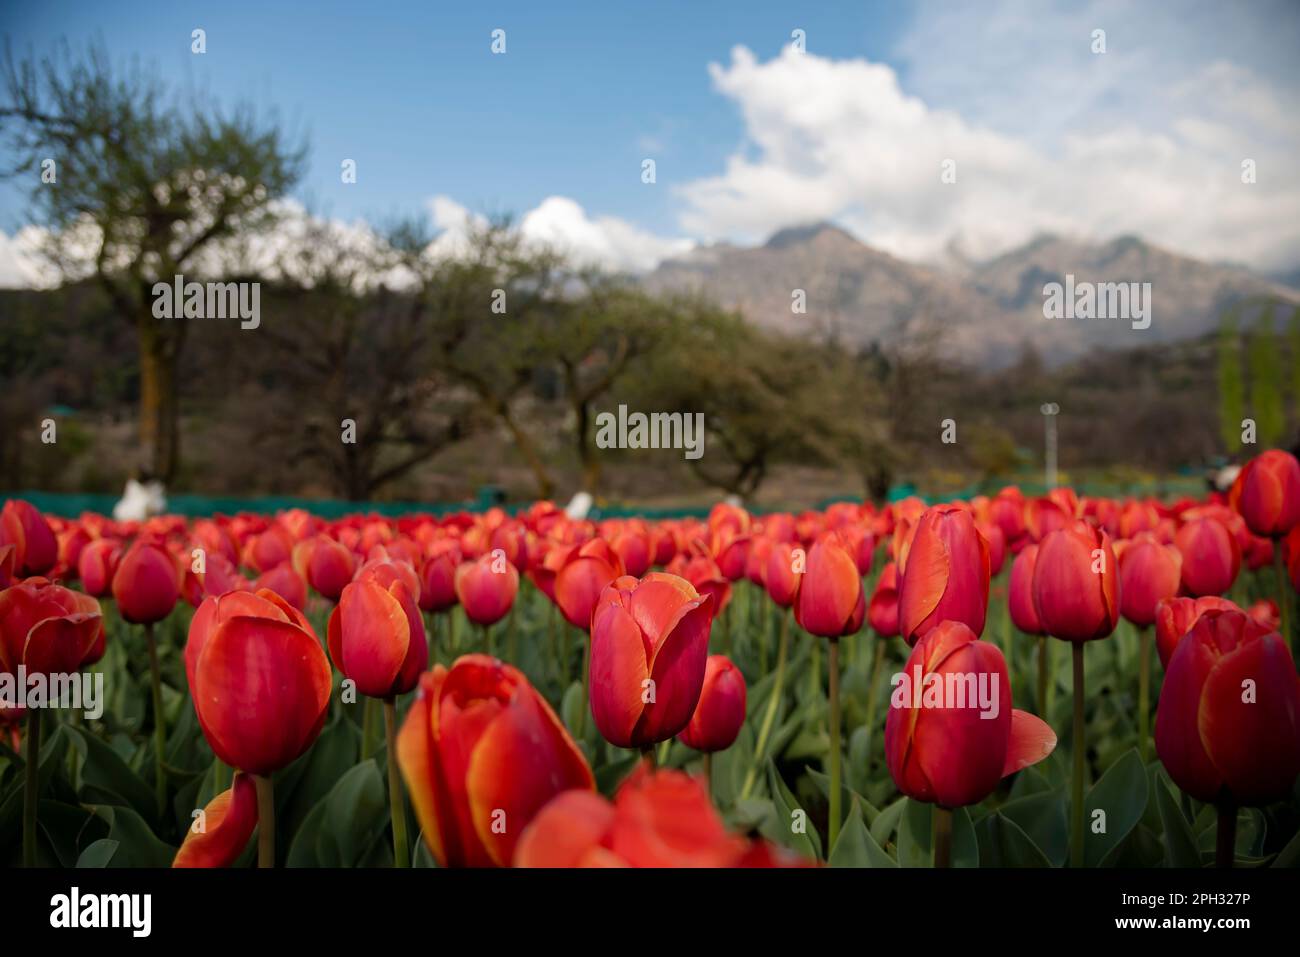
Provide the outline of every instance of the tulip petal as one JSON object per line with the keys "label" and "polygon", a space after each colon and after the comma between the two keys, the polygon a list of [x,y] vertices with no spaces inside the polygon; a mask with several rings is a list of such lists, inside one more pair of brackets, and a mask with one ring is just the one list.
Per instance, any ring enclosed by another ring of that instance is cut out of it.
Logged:
{"label": "tulip petal", "polygon": [[[407,615],[399,601],[375,580],[359,580],[349,584],[343,589],[337,609],[338,641],[341,657],[335,662],[345,676],[352,679],[361,693],[373,697],[388,697],[406,658],[411,638]],[[331,615],[331,655],[334,651],[334,625],[336,618]]]}
{"label": "tulip petal", "polygon": [[[599,845],[612,824],[615,812],[612,804],[600,795],[588,790],[570,790],[557,795],[540,810],[524,830],[516,847],[513,863],[515,867],[534,868],[569,868],[588,865],[610,853]],[[597,849],[605,854],[592,856]]]}
{"label": "tulip petal", "polygon": [[597,726],[605,738],[617,747],[631,747],[633,733],[644,709],[642,698],[645,680],[649,677],[647,654],[641,630],[631,616],[621,606],[611,605],[605,608],[593,622],[590,659],[591,710]]}
{"label": "tulip petal", "polygon": [[637,738],[641,740],[663,740],[678,734],[689,722],[698,703],[704,680],[713,610],[712,596],[706,594],[695,602],[683,606],[662,640],[650,665],[656,691],[655,700],[644,705],[637,727]]}
{"label": "tulip petal", "polygon": [[98,636],[102,620],[99,615],[80,613],[59,618],[49,618],[37,623],[29,632],[22,660],[30,673],[48,675],[64,675],[75,674]]}
{"label": "tulip petal", "polygon": [[1056,734],[1048,724],[1036,716],[1018,709],[1012,710],[1010,734],[1002,773],[1003,777],[1039,762],[1049,756],[1057,744]]}
{"label": "tulip petal", "polygon": [[245,850],[258,823],[258,814],[255,785],[252,777],[236,772],[231,788],[215,796],[204,809],[202,818],[204,830],[197,833],[191,827],[173,861],[172,868],[211,868],[231,866]]}

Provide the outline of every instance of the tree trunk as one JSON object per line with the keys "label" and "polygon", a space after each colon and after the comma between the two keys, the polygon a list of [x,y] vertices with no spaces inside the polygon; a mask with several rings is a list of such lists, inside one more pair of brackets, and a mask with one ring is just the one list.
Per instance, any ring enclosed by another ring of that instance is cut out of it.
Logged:
{"label": "tree trunk", "polygon": [[590,412],[586,402],[576,402],[573,404],[575,415],[576,438],[581,468],[581,486],[583,490],[595,496],[599,488],[602,472],[602,465],[594,445],[588,433],[590,422]]}
{"label": "tree trunk", "polygon": [[179,459],[179,427],[175,377],[176,347],[175,337],[160,330],[151,316],[142,320],[139,327],[140,395],[139,402],[139,431],[141,454],[138,466],[166,485],[172,483]]}

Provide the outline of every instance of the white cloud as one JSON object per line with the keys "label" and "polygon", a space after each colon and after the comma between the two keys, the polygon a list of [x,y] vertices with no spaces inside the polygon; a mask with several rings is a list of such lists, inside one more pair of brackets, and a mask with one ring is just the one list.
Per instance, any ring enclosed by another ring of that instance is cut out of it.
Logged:
{"label": "white cloud", "polygon": [[[917,20],[922,25],[904,46],[909,80],[934,93],[931,103],[904,87],[894,67],[861,59],[834,60],[789,49],[763,63],[744,47],[733,48],[730,63],[709,65],[714,89],[737,104],[747,137],[719,174],[679,186],[684,230],[703,237],[756,241],[782,227],[831,218],[872,244],[905,258],[936,259],[951,240],[975,255],[994,255],[1046,231],[1095,240],[1130,232],[1198,257],[1242,261],[1266,269],[1300,262],[1300,183],[1294,173],[1300,130],[1295,92],[1223,57],[1180,62],[1170,51],[1147,57],[1145,45],[1156,40],[1149,31],[1130,34],[1111,3],[1060,14],[1006,4],[949,6]],[[1092,27],[1108,25],[1108,53],[1095,57],[1088,48]],[[1258,183],[1241,183],[1241,162],[1247,157],[1257,161]],[[956,161],[957,184],[940,182],[941,163]]]}

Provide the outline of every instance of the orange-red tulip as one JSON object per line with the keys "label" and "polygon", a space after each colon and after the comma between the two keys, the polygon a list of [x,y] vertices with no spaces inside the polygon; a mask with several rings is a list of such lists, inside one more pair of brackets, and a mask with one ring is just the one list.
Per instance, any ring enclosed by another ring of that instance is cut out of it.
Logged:
{"label": "orange-red tulip", "polygon": [[440,665],[421,676],[419,692],[398,734],[396,756],[426,843],[441,866],[508,866],[521,835],[538,811],[557,794],[572,789],[593,790],[595,780],[582,754],[546,701],[517,669],[481,654],[461,657],[450,670]]}
{"label": "orange-red tulip", "polygon": [[237,769],[264,776],[288,765],[310,747],[326,722],[333,671],[314,632],[303,614],[274,592],[264,589],[254,593],[240,591],[204,600],[192,619],[185,653],[186,665],[196,713],[206,739],[219,759]]}
{"label": "orange-red tulip", "polygon": [[242,855],[258,823],[258,814],[255,785],[251,777],[242,773],[235,773],[231,788],[215,796],[203,810],[203,829],[197,832],[191,827],[173,861],[172,868],[212,868],[229,867]]}
{"label": "orange-red tulip", "polygon": [[793,605],[797,596],[807,555],[801,546],[787,542],[777,542],[770,546],[764,572],[764,586],[770,598],[779,608],[786,609]]}
{"label": "orange-red tulip", "polygon": [[865,616],[865,602],[861,579],[854,559],[837,543],[824,538],[812,546],[807,555],[806,569],[801,581],[795,604],[795,618],[802,629],[820,637],[836,638],[854,633],[860,628]]}
{"label": "orange-red tulip", "polygon": [[459,546],[454,539],[438,539],[430,545],[420,572],[421,583],[419,606],[423,611],[435,613],[444,611],[456,605],[455,576],[462,559]]}
{"label": "orange-red tulip", "polygon": [[1281,538],[1300,523],[1300,463],[1290,452],[1275,449],[1264,452],[1247,462],[1235,480],[1229,499],[1255,535],[1273,538]]}
{"label": "orange-red tulip", "polygon": [[345,586],[351,582],[356,570],[356,558],[350,550],[339,542],[326,536],[318,536],[314,541],[307,561],[306,578],[310,586],[329,601],[337,601]]}
{"label": "orange-red tulip", "polygon": [[602,593],[592,617],[590,663],[591,709],[598,730],[611,744],[627,748],[648,746],[673,737],[687,725],[695,710],[703,684],[713,609],[713,597],[699,594],[689,582],[672,574],[652,572],[639,581],[627,575],[614,581]]}
{"label": "orange-red tulip", "polygon": [[602,539],[594,539],[562,555],[562,563],[556,572],[554,588],[556,603],[567,621],[574,626],[585,630],[591,628],[592,614],[604,588],[624,573],[622,561],[615,550]]}
{"label": "orange-red tulip", "polygon": [[687,746],[701,752],[714,752],[728,749],[736,739],[744,723],[746,711],[746,685],[743,673],[724,655],[712,655],[707,658],[703,683],[698,703],[690,720],[677,738]]}
{"label": "orange-red tulip", "polygon": [[885,565],[876,584],[867,609],[867,620],[871,628],[883,639],[899,635],[898,579],[896,563],[890,562]]}
{"label": "orange-red tulip", "polygon": [[1160,695],[1155,728],[1157,753],[1173,781],[1194,799],[1209,802],[1228,797],[1239,805],[1262,805],[1289,795],[1300,768],[1300,681],[1285,642],[1237,610],[1206,611],[1178,645],[1169,664]]}
{"label": "orange-red tulip", "polygon": [[30,577],[0,591],[0,671],[16,676],[20,664],[31,675],[65,675],[75,673],[102,657],[104,632],[98,601],[92,597],[66,588],[39,577]]}
{"label": "orange-red tulip", "polygon": [[981,640],[962,622],[945,621],[922,636],[913,649],[902,677],[897,676],[885,733],[885,749],[889,771],[899,790],[911,798],[951,808],[977,803],[993,792],[1002,777],[1045,759],[1055,747],[1056,737],[1050,727],[1033,715],[1011,708],[1011,689],[1004,657],[997,647]]}
{"label": "orange-red tulip", "polygon": [[175,560],[165,548],[144,538],[136,540],[121,558],[114,575],[112,590],[122,618],[131,623],[152,623],[160,621],[170,614],[180,595],[182,576]]}
{"label": "orange-red tulip", "polygon": [[328,623],[328,645],[331,659],[342,674],[355,682],[357,690],[370,697],[386,698],[405,693],[414,688],[427,664],[428,650],[420,611],[402,579],[394,579],[386,589],[373,578],[350,583],[342,591]]}
{"label": "orange-red tulip", "polygon": [[943,621],[961,621],[978,635],[983,632],[988,602],[990,563],[988,545],[977,529],[973,515],[967,507],[949,504],[934,506],[923,513],[916,527],[899,584],[899,621],[901,634],[910,644]]}
{"label": "orange-red tulip", "polygon": [[1119,576],[1116,559],[1107,534],[1079,519],[1047,535],[1041,542],[1034,567],[1033,589],[1034,603],[1042,629],[1047,634],[1062,640],[1083,642],[1107,637],[1115,630],[1120,614]]}
{"label": "orange-red tulip", "polygon": [[458,599],[470,620],[480,625],[489,626],[504,618],[513,605],[519,586],[518,570],[502,555],[495,555],[489,552],[474,561],[460,565],[455,575],[455,587]]}

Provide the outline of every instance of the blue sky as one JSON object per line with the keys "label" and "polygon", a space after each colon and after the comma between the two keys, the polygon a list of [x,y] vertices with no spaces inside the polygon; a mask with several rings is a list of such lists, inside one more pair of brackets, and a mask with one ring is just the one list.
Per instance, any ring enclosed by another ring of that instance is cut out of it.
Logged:
{"label": "blue sky", "polygon": [[[137,56],[180,88],[203,91],[224,104],[251,99],[308,137],[311,165],[297,195],[318,215],[375,222],[425,207],[448,230],[468,214],[514,213],[531,232],[616,266],[643,268],[694,243],[724,239],[755,243],[782,226],[828,219],[895,255],[918,260],[994,255],[1047,230],[1093,240],[1133,232],[1188,254],[1283,269],[1300,264],[1300,5],[1291,0],[1228,4],[1210,0],[1157,4],[1111,0],[844,2],[507,3],[322,2],[123,3],[46,0],[0,10],[0,30],[17,51],[45,50],[62,36],[79,45],[100,36],[116,60]],[[0,183],[0,280],[26,214],[21,187]],[[339,183],[341,159],[358,161],[358,183]],[[658,164],[653,187],[640,182],[641,161],[649,156]],[[207,53],[190,53],[190,31],[207,30]],[[490,33],[506,30],[507,54],[492,55]],[[795,28],[806,32],[805,54],[785,49]],[[1240,170],[1247,159],[1259,168],[1256,182],[1244,186]],[[958,183],[941,184],[938,170],[951,159]],[[1097,29],[1105,30],[1105,51],[1096,50]]]}

